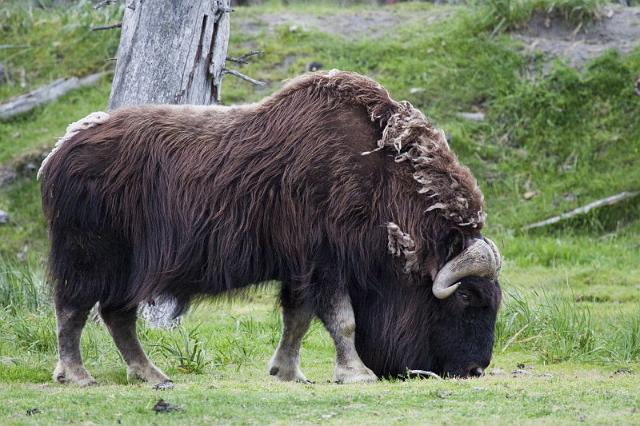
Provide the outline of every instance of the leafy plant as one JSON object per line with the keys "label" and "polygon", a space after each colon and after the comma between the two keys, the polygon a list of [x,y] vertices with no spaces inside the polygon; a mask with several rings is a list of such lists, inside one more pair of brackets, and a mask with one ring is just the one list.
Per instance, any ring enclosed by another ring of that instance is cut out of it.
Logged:
{"label": "leafy plant", "polygon": [[177,367],[181,372],[189,374],[202,374],[207,366],[211,363],[207,356],[205,348],[205,342],[200,338],[199,325],[188,330],[183,326],[181,326],[167,337],[162,338],[160,343],[154,345],[165,358],[172,362],[177,362]]}

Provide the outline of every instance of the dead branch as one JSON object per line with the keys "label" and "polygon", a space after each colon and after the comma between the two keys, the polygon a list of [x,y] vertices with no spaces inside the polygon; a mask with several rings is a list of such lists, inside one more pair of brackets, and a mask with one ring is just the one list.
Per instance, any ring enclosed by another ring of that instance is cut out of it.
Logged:
{"label": "dead branch", "polygon": [[20,49],[25,48],[30,48],[31,46],[26,44],[20,45],[2,44],[0,44],[0,49],[12,49],[16,48]]}
{"label": "dead branch", "polygon": [[239,64],[248,64],[249,62],[248,58],[249,59],[250,57],[263,54],[263,51],[256,50],[252,50],[247,53],[242,55],[238,57],[235,57],[227,56],[226,59],[228,61]]}
{"label": "dead branch", "polygon": [[99,26],[91,28],[91,31],[96,31],[109,30],[123,27],[121,22],[119,23],[113,24],[111,25]]}
{"label": "dead branch", "polygon": [[456,114],[456,115],[464,119],[477,122],[481,122],[485,120],[485,113],[481,112],[460,112]]}
{"label": "dead branch", "polygon": [[630,192],[625,191],[593,202],[560,215],[549,218],[545,220],[524,226],[522,229],[527,230],[547,226],[579,215],[583,215],[596,208],[615,204],[620,202],[640,195],[640,191]]}
{"label": "dead branch", "polygon": [[267,82],[260,81],[252,78],[238,71],[225,68],[223,70],[223,74],[229,74],[246,81],[254,85],[259,86],[265,86]]}
{"label": "dead branch", "polygon": [[29,93],[14,98],[3,104],[0,104],[0,120],[5,120],[19,114],[27,112],[39,106],[54,100],[71,91],[86,86],[95,84],[105,73],[101,72],[87,76],[81,79],[74,77],[66,79],[59,79],[47,85],[41,87]]}
{"label": "dead branch", "polygon": [[416,375],[422,377],[430,377],[436,379],[442,380],[442,377],[435,373],[430,371],[422,370],[412,370],[411,369],[407,370],[407,374]]}

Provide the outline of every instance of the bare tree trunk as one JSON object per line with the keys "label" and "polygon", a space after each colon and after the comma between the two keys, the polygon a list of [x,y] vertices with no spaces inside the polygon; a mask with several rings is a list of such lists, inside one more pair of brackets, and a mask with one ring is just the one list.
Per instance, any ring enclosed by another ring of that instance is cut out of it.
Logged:
{"label": "bare tree trunk", "polygon": [[224,67],[229,37],[229,22],[230,0],[126,0],[126,4],[109,107],[113,109],[122,106],[149,103],[194,104],[210,104],[219,102]]}

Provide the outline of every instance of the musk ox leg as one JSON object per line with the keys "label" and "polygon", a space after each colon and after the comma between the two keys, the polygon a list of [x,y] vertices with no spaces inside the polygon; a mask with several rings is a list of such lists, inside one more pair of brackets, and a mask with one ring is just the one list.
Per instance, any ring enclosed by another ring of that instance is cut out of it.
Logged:
{"label": "musk ox leg", "polygon": [[108,328],[118,349],[122,355],[127,365],[127,376],[129,380],[139,379],[150,383],[160,388],[168,388],[173,387],[172,381],[151,362],[149,361],[142,348],[137,337],[136,330],[137,309],[124,310],[112,309],[101,307],[100,314]]}
{"label": "musk ox leg", "polygon": [[340,290],[333,294],[330,301],[319,314],[319,316],[325,325],[334,341],[336,349],[336,367],[335,374],[337,383],[348,383],[371,382],[377,381],[377,376],[368,368],[364,365],[357,352],[355,346],[355,337],[356,329],[355,318],[349,294],[345,291]]}
{"label": "musk ox leg", "polygon": [[79,306],[75,304],[60,300],[57,296],[55,303],[57,322],[57,331],[59,355],[59,359],[53,374],[53,379],[60,383],[74,382],[82,387],[95,384],[97,383],[83,365],[80,349],[80,337],[89,312],[93,303],[83,306]]}
{"label": "musk ox leg", "polygon": [[311,383],[303,374],[299,366],[300,358],[299,354],[302,340],[308,329],[313,316],[313,310],[304,304],[297,301],[293,298],[288,288],[283,287],[281,298],[283,327],[282,334],[279,344],[275,352],[268,365],[269,374],[274,376],[283,381],[295,381],[303,383]]}

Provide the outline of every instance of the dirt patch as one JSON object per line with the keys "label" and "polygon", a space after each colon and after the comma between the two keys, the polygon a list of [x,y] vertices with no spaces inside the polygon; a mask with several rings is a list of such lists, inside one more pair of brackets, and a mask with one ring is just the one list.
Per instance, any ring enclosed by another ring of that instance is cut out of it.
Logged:
{"label": "dirt patch", "polygon": [[312,15],[293,11],[277,13],[268,13],[255,18],[238,23],[240,32],[256,36],[262,31],[273,32],[278,26],[285,25],[292,31],[301,30],[315,30],[340,36],[349,40],[361,38],[373,38],[380,37],[404,26],[421,23],[425,25],[431,25],[446,19],[452,15],[454,11],[409,11],[380,8],[367,11],[360,11],[356,12],[346,11],[341,13],[320,15]]}
{"label": "dirt patch", "polygon": [[[524,48],[528,52],[541,51],[549,63],[556,57],[564,58],[570,65],[579,68],[586,62],[599,56],[608,49],[614,49],[623,54],[630,52],[640,41],[640,7],[625,7],[611,4],[603,11],[600,19],[588,24],[577,26],[558,16],[551,17],[544,13],[536,13],[527,25],[511,34],[514,38],[523,42]],[[340,36],[348,40],[354,40],[360,38],[375,38],[390,34],[400,28],[415,24],[432,25],[447,19],[455,13],[455,9],[429,11],[409,10],[397,10],[390,8],[374,8],[366,11],[347,11],[322,15],[315,15],[294,11],[285,11],[278,13],[269,13],[235,22],[239,31],[252,36],[258,36],[262,31],[273,32],[279,26],[285,26],[292,31],[305,30],[315,30]]]}
{"label": "dirt patch", "polygon": [[586,62],[599,56],[607,50],[612,49],[624,54],[629,52],[640,43],[640,7],[625,7],[612,5],[604,10],[601,18],[591,23],[583,25],[575,25],[559,17],[550,17],[543,13],[536,13],[524,28],[511,34],[514,38],[523,42],[526,50],[531,52],[540,51],[549,59],[560,57],[566,59],[567,63],[574,67],[579,68]]}

